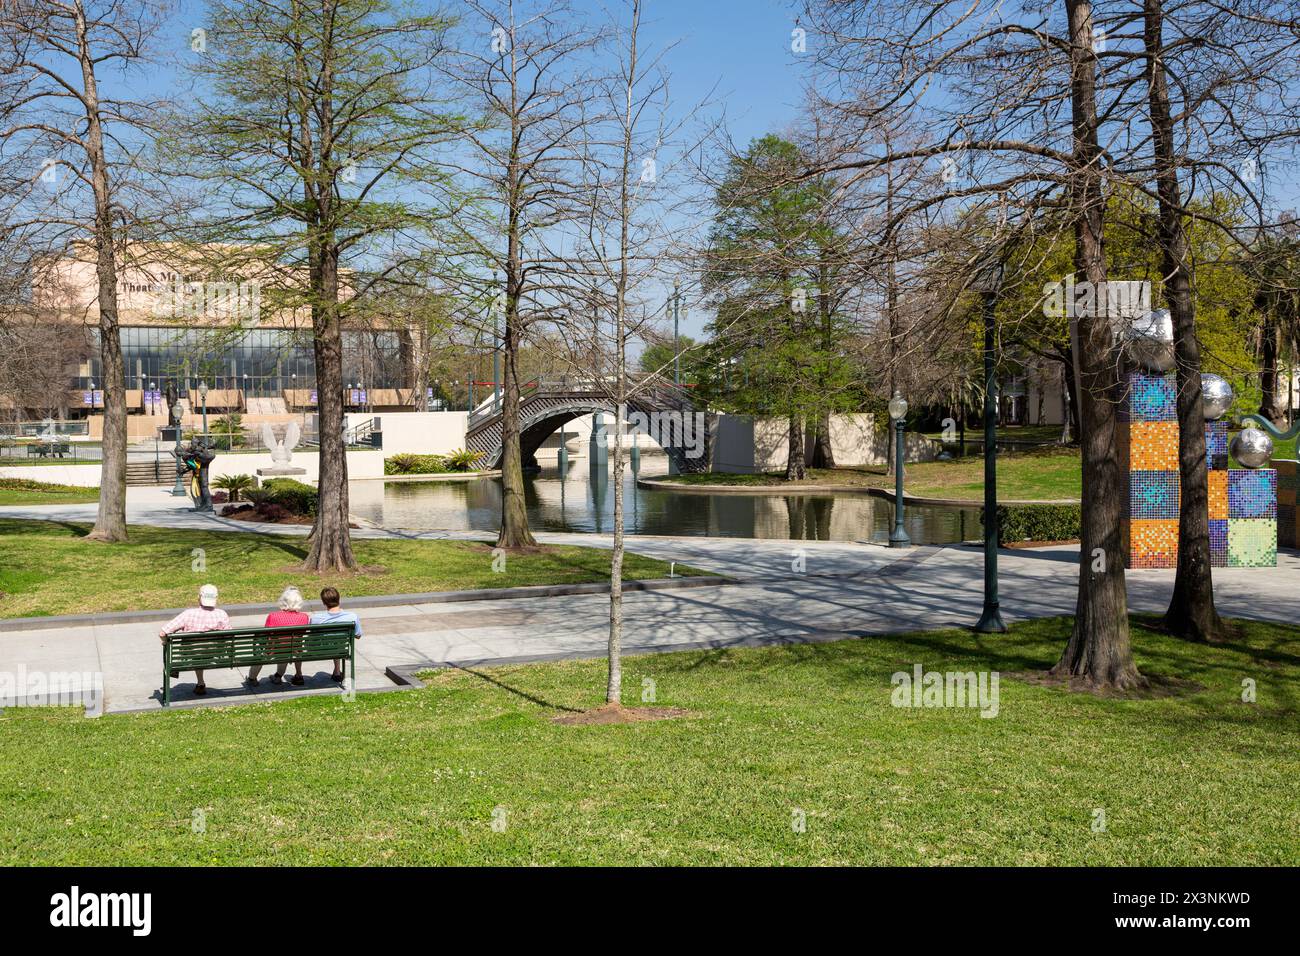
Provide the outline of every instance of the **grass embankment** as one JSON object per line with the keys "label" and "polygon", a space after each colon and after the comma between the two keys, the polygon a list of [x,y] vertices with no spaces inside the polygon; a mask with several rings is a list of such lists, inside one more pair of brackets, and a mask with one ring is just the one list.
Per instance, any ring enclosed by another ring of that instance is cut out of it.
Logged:
{"label": "grass embankment", "polygon": [[[365,573],[350,575],[304,573],[294,568],[306,555],[305,538],[273,534],[194,531],[131,526],[128,543],[108,545],[86,541],[89,526],[0,519],[0,618],[116,610],[165,608],[192,605],[200,584],[216,583],[224,604],[273,602],[285,586],[293,583],[311,598],[326,584],[334,584],[347,596],[608,581],[610,556],[609,550],[568,546],[548,546],[529,553],[506,554],[503,571],[495,572],[490,544],[452,541],[372,540],[353,538],[353,550]],[[623,571],[628,578],[668,577],[668,563],[628,553]],[[699,573],[678,565],[677,575]]]}
{"label": "grass embankment", "polygon": [[[998,492],[1001,499],[1077,499],[1081,494],[1080,462],[1078,449],[1050,446],[1021,452],[1003,452],[998,455]],[[893,476],[883,465],[829,469],[809,469],[806,482],[785,482],[781,472],[746,475],[718,474],[679,475],[656,480],[692,485],[756,486],[775,485],[794,490],[801,486],[834,484],[848,488],[894,488]],[[980,456],[942,461],[911,463],[905,467],[905,490],[908,495],[937,498],[981,500],[983,492],[983,460]]]}
{"label": "grass embankment", "polygon": [[[84,719],[72,710],[4,710],[0,722],[0,864],[757,864],[1294,865],[1300,862],[1300,719],[1300,629],[1248,623],[1224,646],[1191,645],[1136,626],[1133,641],[1144,673],[1195,681],[1203,690],[1152,699],[1103,698],[1015,680],[1007,673],[1049,667],[1064,645],[1070,622],[1060,619],[1020,625],[992,639],[957,630],[814,645],[641,656],[625,660],[625,697],[636,700],[646,678],[654,681],[657,705],[687,708],[689,718],[618,726],[559,726],[551,719],[601,703],[604,663],[592,661],[436,673],[426,690],[360,696],[351,704],[334,695],[269,704]],[[1002,671],[998,716],[985,720],[975,709],[891,707],[891,674],[920,662],[927,670]],[[1244,678],[1257,680],[1258,703],[1241,702]],[[1105,811],[1105,831],[1093,832],[1098,810]]]}
{"label": "grass embankment", "polygon": [[81,503],[94,503],[98,501],[99,491],[98,487],[82,487],[32,481],[28,479],[0,478],[0,505],[74,504]]}

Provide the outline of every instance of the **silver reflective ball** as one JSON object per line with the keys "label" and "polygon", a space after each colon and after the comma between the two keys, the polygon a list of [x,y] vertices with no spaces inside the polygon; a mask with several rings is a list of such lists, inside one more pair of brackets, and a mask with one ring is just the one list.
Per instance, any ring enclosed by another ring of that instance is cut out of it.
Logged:
{"label": "silver reflective ball", "polygon": [[1226,413],[1232,402],[1234,395],[1231,386],[1225,379],[1218,375],[1210,373],[1203,373],[1201,377],[1203,412],[1205,420],[1210,421],[1219,419]]}
{"label": "silver reflective ball", "polygon": [[1140,366],[1149,372],[1157,373],[1170,371],[1175,364],[1173,321],[1170,312],[1165,309],[1159,309],[1145,314],[1133,320],[1127,331],[1127,346],[1130,357]]}
{"label": "silver reflective ball", "polygon": [[1269,462],[1273,451],[1273,440],[1264,431],[1248,426],[1238,433],[1232,440],[1230,447],[1231,454],[1239,464],[1246,468],[1257,469]]}

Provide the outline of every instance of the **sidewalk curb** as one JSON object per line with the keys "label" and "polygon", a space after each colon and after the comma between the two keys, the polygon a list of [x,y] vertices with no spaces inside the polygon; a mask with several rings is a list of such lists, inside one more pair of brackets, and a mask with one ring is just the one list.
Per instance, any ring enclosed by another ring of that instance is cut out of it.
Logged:
{"label": "sidewalk curb", "polygon": [[[425,604],[519,599],[609,593],[610,585],[606,582],[590,582],[578,584],[526,586],[509,588],[363,596],[348,598],[347,609],[358,609]],[[91,614],[0,619],[0,633],[86,626],[104,626],[170,620],[184,608],[109,612]],[[737,579],[712,575],[624,581],[623,592],[727,586],[742,583]],[[277,609],[275,604],[222,605],[230,615],[268,613]],[[303,610],[318,610],[320,601],[309,601]]]}

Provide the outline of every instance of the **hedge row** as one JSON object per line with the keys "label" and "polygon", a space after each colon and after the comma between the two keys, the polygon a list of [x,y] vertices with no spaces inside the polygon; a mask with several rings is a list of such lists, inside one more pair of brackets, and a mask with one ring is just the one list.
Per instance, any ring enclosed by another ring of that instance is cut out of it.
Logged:
{"label": "hedge row", "polygon": [[389,475],[416,474],[440,474],[448,471],[447,463],[444,456],[427,454],[414,454],[406,453],[385,458],[384,465],[384,474]]}
{"label": "hedge row", "polygon": [[998,505],[998,517],[999,545],[1029,541],[1059,541],[1077,539],[1081,533],[1081,505]]}

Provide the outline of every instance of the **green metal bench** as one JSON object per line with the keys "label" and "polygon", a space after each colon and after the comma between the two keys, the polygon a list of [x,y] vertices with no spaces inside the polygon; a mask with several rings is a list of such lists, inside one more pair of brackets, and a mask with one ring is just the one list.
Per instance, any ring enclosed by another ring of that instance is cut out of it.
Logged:
{"label": "green metal bench", "polygon": [[171,672],[243,667],[255,665],[276,665],[298,661],[311,662],[346,659],[349,663],[352,686],[355,687],[355,643],[354,624],[350,623],[234,628],[222,631],[180,632],[167,636],[163,648],[163,707],[170,706]]}

